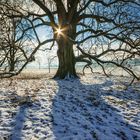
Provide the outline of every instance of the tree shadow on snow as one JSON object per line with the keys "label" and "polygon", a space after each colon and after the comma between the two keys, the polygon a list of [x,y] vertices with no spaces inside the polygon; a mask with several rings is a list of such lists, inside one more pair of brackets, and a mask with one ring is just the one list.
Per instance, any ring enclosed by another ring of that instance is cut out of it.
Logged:
{"label": "tree shadow on snow", "polygon": [[12,131],[11,132],[10,140],[23,140],[22,136],[23,137],[22,131],[26,129],[25,127],[26,115],[27,112],[29,107],[26,103],[25,105],[23,105],[19,106],[19,108],[16,114],[15,119],[14,121],[15,125]]}
{"label": "tree shadow on snow", "polygon": [[[10,140],[18,140],[31,139],[35,137],[36,139],[49,140],[113,140],[111,139],[120,140],[140,140],[140,127],[139,123],[140,118],[140,114],[137,113],[136,108],[138,111],[138,101],[139,103],[138,95],[140,94],[134,92],[134,90],[130,87],[126,90],[119,87],[112,88],[119,83],[115,83],[108,79],[105,80],[105,77],[92,77],[91,75],[92,80],[90,82],[82,79],[64,80],[56,80],[58,91],[52,89],[54,82],[55,81],[46,81],[46,85],[47,89],[38,93],[38,100],[34,101],[32,105],[24,104],[20,105],[17,110],[16,114],[13,121],[14,125],[11,134]],[[24,136],[23,132],[26,132],[26,136]],[[50,82],[50,86],[47,85]]]}
{"label": "tree shadow on snow", "polygon": [[[138,108],[138,101],[136,96],[135,98],[135,94],[137,95],[131,88],[126,90],[124,89],[120,90],[119,86],[117,90],[112,88],[114,84],[111,80],[104,80],[105,77],[101,77],[99,81],[105,81],[100,83],[93,83],[91,86],[90,83],[79,80],[58,80],[56,81],[58,85],[59,90],[53,100],[52,112],[53,116],[53,132],[55,136],[56,140],[93,140],[113,140],[111,139],[120,140],[136,140],[140,139],[140,128],[139,126],[140,114],[135,114],[135,109]],[[129,123],[130,119],[134,123]],[[131,104],[127,102],[131,100]],[[94,77],[93,80],[97,80]]]}

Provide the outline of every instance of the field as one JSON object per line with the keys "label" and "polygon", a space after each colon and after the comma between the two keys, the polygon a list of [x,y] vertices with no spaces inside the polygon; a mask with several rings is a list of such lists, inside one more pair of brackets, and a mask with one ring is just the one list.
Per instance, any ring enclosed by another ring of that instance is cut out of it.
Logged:
{"label": "field", "polygon": [[17,77],[6,79],[1,79],[0,82],[0,139],[5,140],[75,140],[139,140],[140,138],[140,82],[135,81],[133,85],[129,86],[128,85],[131,79],[128,77],[111,76],[109,79],[101,74],[97,73],[92,74],[88,72],[85,76],[80,73],[80,79],[74,80],[75,79],[55,80],[51,79],[55,71],[54,69],[50,74],[45,71],[33,71],[25,71]]}

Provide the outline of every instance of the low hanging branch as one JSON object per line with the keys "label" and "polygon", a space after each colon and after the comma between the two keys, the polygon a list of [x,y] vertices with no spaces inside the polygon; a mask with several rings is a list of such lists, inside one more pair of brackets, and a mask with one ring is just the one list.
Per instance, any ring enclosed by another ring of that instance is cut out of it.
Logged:
{"label": "low hanging branch", "polygon": [[79,55],[78,57],[75,57],[75,63],[79,62],[83,62],[86,63],[84,67],[83,68],[83,75],[85,75],[85,71],[84,73],[85,69],[86,68],[90,68],[90,69],[93,74],[93,70],[91,64],[92,66],[92,60],[90,59],[85,59],[87,58],[83,55]]}
{"label": "low hanging branch", "polygon": [[[111,64],[116,65],[116,66],[121,68],[131,75],[138,80],[140,80],[140,78],[130,69],[125,66],[122,65],[113,61],[105,61],[101,60],[96,56],[95,56],[88,54],[85,52],[77,45],[77,49],[79,49],[84,56],[85,57],[92,59],[98,63],[99,64]],[[103,69],[104,71],[104,68]]]}

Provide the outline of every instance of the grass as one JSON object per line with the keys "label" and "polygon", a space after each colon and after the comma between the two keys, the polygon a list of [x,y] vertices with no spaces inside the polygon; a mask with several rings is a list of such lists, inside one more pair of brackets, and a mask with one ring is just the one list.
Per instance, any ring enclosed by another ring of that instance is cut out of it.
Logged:
{"label": "grass", "polygon": [[51,78],[53,76],[54,72],[48,73],[47,70],[40,70],[28,69],[30,70],[25,70],[19,74],[20,75],[13,77],[19,79],[24,79],[22,80],[26,79],[24,80],[28,79],[26,80],[38,79],[47,78]]}

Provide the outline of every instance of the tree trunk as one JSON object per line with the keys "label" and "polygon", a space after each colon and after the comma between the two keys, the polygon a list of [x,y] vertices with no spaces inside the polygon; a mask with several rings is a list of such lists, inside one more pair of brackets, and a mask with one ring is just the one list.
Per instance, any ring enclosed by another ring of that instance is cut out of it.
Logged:
{"label": "tree trunk", "polygon": [[10,65],[10,70],[8,71],[13,72],[15,69],[15,63],[13,61]]}
{"label": "tree trunk", "polygon": [[62,79],[67,78],[78,78],[77,73],[76,75],[75,64],[75,58],[73,50],[73,43],[71,43],[71,41],[64,39],[66,38],[62,38],[57,41],[58,46],[57,57],[58,55],[59,65],[56,75],[55,74],[54,78]]}
{"label": "tree trunk", "polygon": [[9,68],[10,66],[9,71],[12,72],[15,70],[15,54],[13,52],[11,55],[10,53],[10,57]]}

